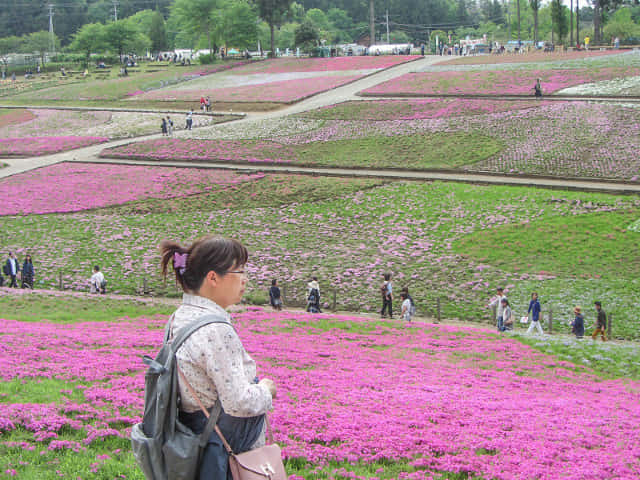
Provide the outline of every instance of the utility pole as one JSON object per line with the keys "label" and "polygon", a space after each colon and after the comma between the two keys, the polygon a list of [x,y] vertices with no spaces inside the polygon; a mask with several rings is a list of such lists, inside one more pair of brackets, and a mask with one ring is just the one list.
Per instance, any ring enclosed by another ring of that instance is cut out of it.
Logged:
{"label": "utility pole", "polygon": [[374,0],[369,0],[370,20],[369,18],[370,28],[370,46],[376,45],[375,44],[375,19]]}
{"label": "utility pole", "polygon": [[573,0],[570,0],[570,41],[569,45],[572,46],[573,46]]}
{"label": "utility pole", "polygon": [[119,5],[119,1],[117,0],[112,0],[114,11],[114,21],[118,22],[117,21],[118,19],[117,16],[117,6]]}
{"label": "utility pole", "polygon": [[580,44],[579,31],[579,0],[576,0],[576,44],[578,45]]}
{"label": "utility pole", "polygon": [[386,28],[387,44],[391,43],[390,42],[389,37],[389,22],[388,9],[386,12]]}
{"label": "utility pole", "polygon": [[55,6],[54,4],[49,4],[48,7],[49,11],[48,16],[49,14],[49,25],[50,45],[50,49],[53,55],[55,55],[55,40],[53,26],[53,17],[54,13],[53,10]]}
{"label": "utility pole", "polygon": [[520,0],[517,0],[517,12],[518,32],[518,51],[520,51],[521,45],[521,31],[520,12]]}
{"label": "utility pole", "polygon": [[508,32],[508,41],[512,40],[511,39],[511,27],[510,8],[510,0],[507,0],[507,12]]}

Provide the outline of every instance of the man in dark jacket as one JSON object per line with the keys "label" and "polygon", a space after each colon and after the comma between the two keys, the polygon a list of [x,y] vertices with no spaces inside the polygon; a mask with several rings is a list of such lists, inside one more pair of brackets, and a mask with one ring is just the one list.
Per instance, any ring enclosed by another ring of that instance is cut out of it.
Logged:
{"label": "man in dark jacket", "polygon": [[600,300],[593,303],[597,311],[597,323],[592,335],[592,339],[595,340],[597,337],[598,333],[600,333],[603,341],[606,341],[606,334],[607,320],[605,311],[602,308]]}
{"label": "man in dark jacket", "polygon": [[17,275],[20,270],[19,264],[17,259],[13,253],[14,252],[9,252],[9,256],[5,264],[4,268],[4,272],[10,279],[8,287],[18,287],[17,280],[16,282]]}

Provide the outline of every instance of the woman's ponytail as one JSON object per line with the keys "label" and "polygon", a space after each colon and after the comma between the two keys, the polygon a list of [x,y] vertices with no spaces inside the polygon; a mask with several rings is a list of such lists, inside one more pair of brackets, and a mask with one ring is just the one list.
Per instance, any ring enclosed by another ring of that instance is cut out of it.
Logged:
{"label": "woman's ponytail", "polygon": [[[188,254],[188,250],[179,245],[178,243],[166,240],[164,240],[160,243],[161,261],[161,272],[164,279],[166,279],[168,275],[169,265],[173,268],[175,276],[176,282],[184,291],[186,287],[184,281],[184,274],[186,270],[186,263]],[[176,266],[176,256],[181,255],[184,260],[184,265],[180,266]]]}

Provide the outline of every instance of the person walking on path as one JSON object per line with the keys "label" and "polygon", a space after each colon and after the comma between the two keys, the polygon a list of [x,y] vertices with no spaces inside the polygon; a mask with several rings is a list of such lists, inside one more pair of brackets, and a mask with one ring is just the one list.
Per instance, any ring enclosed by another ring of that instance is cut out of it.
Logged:
{"label": "person walking on path", "polygon": [[534,91],[535,97],[540,98],[542,97],[542,92],[541,79],[539,78],[537,78],[534,87]]}
{"label": "person walking on path", "polygon": [[22,277],[21,288],[28,288],[33,289],[34,279],[34,269],[31,257],[30,255],[26,255],[23,263],[22,270]]}
{"label": "person walking on path", "polygon": [[273,278],[272,283],[269,291],[270,303],[274,310],[281,311],[283,303],[281,297],[281,292],[277,284],[277,280]]}
{"label": "person walking on path", "polygon": [[[167,331],[170,341],[183,330],[206,317],[215,321],[196,330],[175,353],[178,372],[179,407],[178,420],[198,435],[205,430],[207,419],[205,412],[220,409],[217,426],[235,454],[261,447],[265,444],[266,415],[273,407],[273,400],[276,396],[276,384],[266,377],[258,380],[256,364],[244,347],[227,309],[241,301],[247,285],[245,269],[249,252],[239,241],[211,235],[198,239],[187,248],[167,239],[160,244],[161,274],[166,279],[171,267],[177,284],[183,292],[182,303],[168,320]],[[199,466],[199,479],[229,479],[229,455],[218,434],[214,429],[202,451]]]}
{"label": "person walking on path", "polygon": [[496,308],[497,326],[497,331],[503,331],[503,306],[502,301],[507,299],[505,295],[504,297],[503,291],[504,291],[502,287],[498,287],[496,290],[497,292],[496,296],[487,306]]}
{"label": "person walking on path", "polygon": [[392,302],[393,300],[393,290],[390,273],[385,273],[383,277],[384,281],[380,288],[383,303],[382,308],[380,314],[381,318],[385,318],[385,312],[388,311],[389,318],[393,318]]}
{"label": "person walking on path", "polygon": [[168,131],[168,128],[166,119],[163,117],[162,116],[161,127],[161,131],[163,136],[166,136]]}
{"label": "person walking on path", "polygon": [[411,322],[412,317],[411,310],[412,304],[411,306],[411,301],[408,297],[408,294],[404,292],[401,292],[400,297],[402,301],[401,308],[401,318],[406,321]]}
{"label": "person walking on path", "polygon": [[572,329],[572,333],[579,339],[583,338],[584,334],[584,318],[581,312],[581,308],[578,306],[574,307],[574,312],[575,316],[573,321],[571,323]]}
{"label": "person walking on path", "polygon": [[167,115],[166,119],[167,129],[167,133],[170,138],[173,134],[173,129],[174,125],[172,119],[171,121],[170,116]]}
{"label": "person walking on path", "polygon": [[204,96],[201,96],[200,103],[200,108],[204,113],[205,109],[205,105],[206,105]]}
{"label": "person walking on path", "polygon": [[193,118],[193,110],[191,110],[187,113],[186,118],[186,129],[188,130],[192,130]]}
{"label": "person walking on path", "polygon": [[599,332],[603,341],[607,341],[606,335],[607,319],[605,311],[602,308],[600,300],[594,303],[597,313],[597,321],[595,329],[592,334],[592,339],[595,341]]}
{"label": "person walking on path", "polygon": [[321,313],[320,302],[320,289],[319,284],[316,277],[314,276],[311,282],[308,283],[307,296],[307,307],[306,311],[310,313]]}
{"label": "person walking on path", "polygon": [[539,321],[539,318],[541,310],[540,304],[538,300],[538,294],[534,291],[531,296],[531,300],[527,312],[530,317],[531,323],[526,333],[529,334],[535,329],[542,335],[545,335]]}
{"label": "person walking on path", "polygon": [[106,294],[106,280],[98,265],[93,266],[93,273],[90,279],[90,293],[97,293]]}
{"label": "person walking on path", "polygon": [[513,330],[514,320],[512,311],[510,305],[506,297],[501,300],[502,311],[503,309],[502,316],[502,326],[500,330],[501,332]]}
{"label": "person walking on path", "polygon": [[210,98],[208,95],[206,98],[205,104],[205,108],[207,112],[210,112],[211,110],[211,103]]}
{"label": "person walking on path", "polygon": [[17,276],[20,271],[19,263],[13,252],[9,252],[9,254],[4,267],[4,272],[9,278],[9,283],[8,287],[18,287],[17,280]]}

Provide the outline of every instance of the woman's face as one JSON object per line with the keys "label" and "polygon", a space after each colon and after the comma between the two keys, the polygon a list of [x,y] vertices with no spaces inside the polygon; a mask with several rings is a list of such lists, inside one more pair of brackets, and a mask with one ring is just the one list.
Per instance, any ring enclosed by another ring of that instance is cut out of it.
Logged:
{"label": "woman's face", "polygon": [[220,307],[225,308],[240,302],[245,291],[247,280],[246,274],[244,270],[244,265],[233,267],[223,275],[215,274],[215,285],[212,293],[213,299]]}

